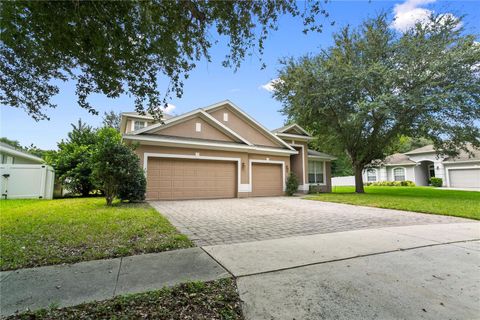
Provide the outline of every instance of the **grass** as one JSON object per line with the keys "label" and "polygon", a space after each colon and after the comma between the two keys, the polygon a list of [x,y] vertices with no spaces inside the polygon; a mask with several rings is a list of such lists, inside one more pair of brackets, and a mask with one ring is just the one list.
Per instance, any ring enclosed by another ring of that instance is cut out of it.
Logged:
{"label": "grass", "polygon": [[208,282],[195,282],[183,284],[172,288],[165,288],[161,290],[138,294],[117,297],[109,300],[82,304],[74,307],[45,309],[33,312],[26,312],[5,318],[10,320],[17,319],[213,319],[235,320],[243,318],[240,306],[240,301],[234,281],[229,278],[216,281]]}
{"label": "grass", "polygon": [[106,207],[104,198],[73,198],[54,200],[0,200],[0,270],[9,270],[22,268],[109,258],[145,253],[158,252],[194,246],[186,236],[181,234],[161,215],[146,203],[134,204],[115,203],[113,207]]}
{"label": "grass", "polygon": [[307,199],[351,204],[365,206],[403,210],[461,217],[480,220],[480,192],[475,192],[451,190],[443,190],[430,187],[377,187],[371,186],[365,188],[365,194],[358,194],[354,193],[354,187],[334,187],[332,193],[328,193],[312,195],[306,197]]}

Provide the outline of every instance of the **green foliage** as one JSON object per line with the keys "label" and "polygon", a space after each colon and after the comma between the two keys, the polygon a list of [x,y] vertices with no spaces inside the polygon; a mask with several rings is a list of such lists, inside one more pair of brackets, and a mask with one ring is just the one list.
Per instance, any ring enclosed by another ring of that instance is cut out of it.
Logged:
{"label": "green foliage", "polygon": [[[469,142],[475,147],[480,147],[480,131],[477,122],[480,118],[480,47],[475,41],[475,35],[466,35],[460,20],[448,16],[432,17],[429,23],[418,24],[412,29],[400,34],[393,31],[385,14],[372,19],[368,19],[357,29],[353,30],[348,26],[334,36],[334,45],[315,56],[305,56],[299,59],[292,58],[283,60],[283,68],[279,74],[280,81],[275,83],[274,97],[282,102],[284,114],[314,134],[319,140],[328,139],[340,150],[347,153],[356,174],[360,176],[365,166],[378,159],[383,159],[402,136],[412,136],[430,139],[437,150],[453,155],[461,149],[466,150]],[[363,182],[356,186],[358,192],[363,192]]]}
{"label": "green foliage", "polygon": [[11,146],[16,149],[23,149],[19,141],[15,140],[8,139],[7,137],[1,137],[0,140],[0,142],[7,144]]}
{"label": "green foliage", "polygon": [[141,201],[145,200],[146,182],[146,178],[143,169],[140,167],[137,156],[137,161],[131,161],[130,165],[131,167],[124,179],[123,185],[120,185],[118,192],[118,197],[123,201],[127,200],[130,201]]}
{"label": "green foliage", "polygon": [[[79,106],[96,115],[95,107],[88,102],[90,94],[103,94],[112,99],[128,93],[135,97],[136,111],[144,111],[145,104],[149,113],[160,116],[162,108],[172,94],[181,97],[183,93],[183,81],[201,59],[211,60],[210,49],[216,43],[212,34],[216,32],[223,40],[228,51],[223,62],[224,66],[238,68],[245,57],[258,53],[262,56],[264,43],[270,31],[277,28],[279,15],[284,14],[302,18],[305,26],[305,31],[321,31],[320,16],[328,17],[322,0],[308,0],[300,4],[290,0],[264,1],[164,1],[160,0],[144,1],[80,1],[72,0],[55,2],[47,1],[17,1],[3,2],[0,12],[2,43],[0,50],[0,103],[25,110],[36,120],[48,118],[43,109],[56,106],[50,99],[60,91],[54,80],[75,80]],[[162,94],[158,87],[159,75],[169,83]]]}
{"label": "green foliage", "polygon": [[102,123],[103,127],[110,127],[115,129],[120,132],[121,117],[121,113],[117,113],[112,110],[109,112],[104,112],[103,120]]}
{"label": "green foliage", "polygon": [[58,148],[58,152],[51,152],[46,155],[46,161],[55,168],[56,177],[65,188],[75,194],[80,194],[83,196],[88,196],[90,192],[95,189],[92,173],[92,163],[91,159],[97,140],[96,132],[91,126],[85,125],[80,119],[77,125],[72,124],[72,131],[68,133],[68,139],[57,144]]}
{"label": "green foliage", "polygon": [[403,135],[398,138],[396,142],[393,142],[391,147],[387,150],[389,154],[399,153],[403,153],[428,145],[433,144],[433,141],[431,139],[418,137],[410,137]]}
{"label": "green foliage", "polygon": [[288,176],[287,178],[286,185],[286,192],[288,196],[292,196],[293,194],[297,192],[298,188],[299,185],[297,176],[291,171]]}
{"label": "green foliage", "polygon": [[446,215],[462,217],[480,220],[480,193],[454,190],[441,190],[429,187],[392,187],[370,186],[365,188],[365,194],[354,194],[354,187],[342,186],[338,186],[334,188],[332,193],[325,193],[307,197],[308,199],[352,204],[356,205],[376,207]]}
{"label": "green foliage", "polygon": [[12,140],[5,137],[0,137],[0,142],[2,142],[11,146],[16,149],[27,152],[28,153],[41,158],[45,158],[46,154],[51,151],[43,150],[41,149],[32,144],[30,146],[24,147],[20,144],[20,142],[16,140]]}
{"label": "green foliage", "polygon": [[431,177],[430,180],[429,179],[431,185],[435,187],[441,187],[443,186],[443,182],[442,178],[435,177]]}
{"label": "green foliage", "polygon": [[12,199],[0,201],[0,229],[2,234],[0,238],[0,270],[7,270],[101,259],[130,255],[166,251],[194,246],[186,236],[181,234],[171,225],[167,219],[145,203],[116,203],[112,206],[105,206],[104,199],[96,197],[48,200]]}
{"label": "green foliage", "polygon": [[[112,128],[105,127],[98,131],[98,138],[95,150],[92,155],[93,173],[97,186],[102,190],[105,195],[107,205],[111,205],[115,197],[121,195],[122,200],[143,200],[146,186],[146,181],[143,172],[139,167],[139,157],[133,152],[132,148],[124,144],[121,140],[121,136],[119,132]],[[131,182],[133,186],[123,186]]]}
{"label": "green foliage", "polygon": [[405,180],[407,181],[384,181],[372,182],[365,184],[368,186],[393,186],[397,187],[402,186],[410,187],[414,187],[416,186],[415,183],[409,180]]}

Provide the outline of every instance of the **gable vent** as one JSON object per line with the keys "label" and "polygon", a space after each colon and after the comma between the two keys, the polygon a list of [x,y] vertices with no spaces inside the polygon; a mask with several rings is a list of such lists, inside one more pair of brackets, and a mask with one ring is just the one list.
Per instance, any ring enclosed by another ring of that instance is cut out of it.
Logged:
{"label": "gable vent", "polygon": [[201,132],[201,127],[202,127],[200,122],[197,122],[195,127],[196,131],[197,132]]}

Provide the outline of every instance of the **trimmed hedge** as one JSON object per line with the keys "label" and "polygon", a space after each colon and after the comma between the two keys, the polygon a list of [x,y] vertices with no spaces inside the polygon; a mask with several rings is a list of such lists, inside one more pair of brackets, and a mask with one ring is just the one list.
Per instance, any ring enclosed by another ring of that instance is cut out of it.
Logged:
{"label": "trimmed hedge", "polygon": [[442,178],[435,177],[431,177],[430,180],[430,184],[435,187],[442,187],[443,183],[443,182]]}
{"label": "trimmed hedge", "polygon": [[415,185],[415,183],[409,180],[405,180],[407,181],[382,181],[376,182],[366,183],[367,186],[399,186],[414,187]]}

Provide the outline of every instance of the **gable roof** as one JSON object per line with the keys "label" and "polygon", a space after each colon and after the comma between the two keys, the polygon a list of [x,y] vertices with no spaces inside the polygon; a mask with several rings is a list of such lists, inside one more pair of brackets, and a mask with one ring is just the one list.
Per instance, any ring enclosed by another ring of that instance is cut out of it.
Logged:
{"label": "gable roof", "polygon": [[309,158],[327,159],[330,160],[336,160],[337,158],[333,156],[326,153],[325,153],[310,149],[308,149],[307,152]]}
{"label": "gable roof", "polygon": [[229,100],[225,100],[220,102],[219,102],[203,108],[204,111],[208,112],[224,106],[227,106],[231,108],[235,111],[241,116],[248,122],[255,127],[264,135],[270,138],[274,141],[278,143],[286,148],[292,150],[296,150],[293,148],[280,138],[266,128],[246,113],[239,107]]}
{"label": "gable roof", "polygon": [[291,130],[292,129],[298,133],[298,134],[308,136],[310,137],[311,136],[307,131],[297,124],[295,123],[288,125],[272,130],[272,132],[277,133],[288,133],[287,131]]}
{"label": "gable roof", "polygon": [[251,146],[253,144],[217,120],[209,114],[202,109],[196,109],[179,116],[171,118],[167,120],[163,121],[163,123],[157,123],[135,131],[128,133],[132,135],[146,134],[150,133],[157,132],[170,127],[176,124],[186,121],[195,117],[199,117],[201,118],[228,136],[236,140]]}
{"label": "gable roof", "polygon": [[387,156],[383,162],[386,165],[396,165],[415,164],[415,162],[409,159],[409,157],[405,154],[400,153],[397,153]]}
{"label": "gable roof", "polygon": [[39,163],[46,163],[43,159],[33,155],[21,150],[19,150],[5,143],[1,142],[0,143],[0,152],[3,152],[10,155],[27,159],[38,162]]}
{"label": "gable roof", "polygon": [[434,153],[436,152],[433,146],[434,145],[426,145],[426,146],[419,148],[406,152],[404,153],[407,155],[419,154],[424,153]]}

